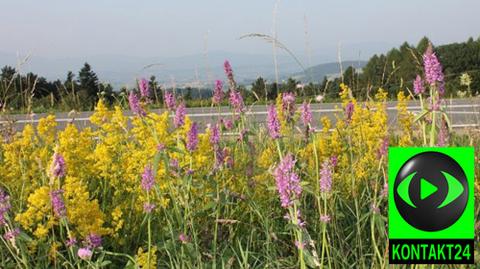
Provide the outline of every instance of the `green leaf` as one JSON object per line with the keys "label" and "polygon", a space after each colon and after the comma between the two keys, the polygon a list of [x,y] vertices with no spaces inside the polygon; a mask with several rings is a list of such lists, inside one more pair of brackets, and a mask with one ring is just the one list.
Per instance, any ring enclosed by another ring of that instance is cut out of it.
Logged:
{"label": "green leaf", "polygon": [[285,230],[288,231],[294,231],[298,228],[297,225],[290,223],[289,223],[285,226]]}
{"label": "green leaf", "polygon": [[277,190],[276,186],[269,186],[268,185],[267,190],[272,191],[273,191]]}
{"label": "green leaf", "polygon": [[415,117],[414,122],[416,122],[420,120],[426,116],[430,111],[426,110],[423,110],[422,112]]}
{"label": "green leaf", "polygon": [[447,114],[447,113],[442,111],[442,114],[446,123],[448,127],[449,132],[453,131],[452,130],[452,128],[450,120]]}
{"label": "green leaf", "polygon": [[134,269],[136,268],[134,263],[131,263],[133,262],[129,260],[127,264],[126,264],[124,268],[127,269]]}
{"label": "green leaf", "polygon": [[100,267],[106,267],[106,266],[111,264],[112,262],[108,260],[104,261],[100,264]]}
{"label": "green leaf", "polygon": [[216,203],[212,201],[212,202],[207,203],[204,207],[203,210],[206,211],[207,211],[215,207],[216,207]]}

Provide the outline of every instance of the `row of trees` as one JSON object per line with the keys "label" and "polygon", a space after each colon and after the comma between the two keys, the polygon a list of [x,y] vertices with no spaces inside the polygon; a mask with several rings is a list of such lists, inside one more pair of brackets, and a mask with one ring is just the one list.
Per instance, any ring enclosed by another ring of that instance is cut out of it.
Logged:
{"label": "row of trees", "polygon": [[[371,58],[361,72],[356,71],[351,67],[347,69],[343,75],[343,80],[353,88],[358,96],[365,97],[373,89],[381,87],[388,91],[392,98],[399,89],[412,89],[413,80],[417,74],[422,74],[423,70],[422,57],[430,41],[427,37],[423,37],[416,46],[404,42],[399,48],[394,48],[385,54],[375,55]],[[474,95],[479,93],[480,89],[480,37],[476,40],[470,38],[465,42],[442,45],[434,48],[435,53],[437,54],[443,66],[446,82],[446,89],[447,95],[456,95],[458,91],[463,91],[470,90],[469,94]],[[466,73],[472,80],[470,87],[461,84],[460,77]]]}
{"label": "row of trees", "polygon": [[94,103],[98,100],[100,94],[105,95],[108,100],[112,101],[115,96],[112,85],[99,83],[97,76],[88,63],[86,63],[79,72],[77,78],[73,72],[68,72],[65,81],[58,80],[49,81],[45,78],[33,73],[21,74],[14,68],[9,66],[3,67],[0,72],[0,99],[2,110],[12,109],[30,112],[34,108],[42,107],[47,108],[53,107],[63,109],[76,109],[81,110],[86,109],[90,109]]}
{"label": "row of trees", "polygon": [[[406,43],[383,54],[372,56],[362,70],[357,70],[350,66],[346,68],[342,75],[335,79],[328,80],[324,77],[321,82],[304,84],[291,78],[279,84],[267,82],[264,78],[260,77],[249,86],[240,85],[239,89],[247,103],[274,100],[279,93],[289,91],[294,92],[300,97],[308,98],[321,94],[327,99],[333,100],[338,97],[339,84],[343,82],[348,83],[359,100],[369,98],[371,92],[381,87],[389,93],[391,98],[395,98],[398,89],[411,89],[413,80],[417,74],[422,74],[422,56],[430,41],[424,36],[416,46]],[[0,103],[2,110],[10,109],[30,112],[33,108],[40,109],[52,108],[66,110],[91,110],[98,99],[102,97],[112,103],[116,100],[124,103],[129,89],[125,87],[115,91],[109,83],[101,83],[89,64],[85,63],[76,76],[73,72],[68,72],[65,80],[50,81],[34,73],[20,74],[12,67],[6,66],[1,69],[0,76]],[[435,47],[435,51],[443,64],[446,81],[447,94],[456,95],[459,90],[470,91],[466,94],[479,94],[480,88],[480,37],[476,40],[471,38],[465,42],[449,44]],[[189,103],[195,105],[208,105],[208,100],[211,96],[212,89],[196,89],[189,87],[181,89],[175,89],[175,92]],[[148,79],[153,98],[152,102],[160,107],[163,103],[163,92],[154,75]],[[461,75],[466,73],[471,81],[467,86],[459,80]]]}
{"label": "row of trees", "polygon": [[[112,104],[115,102],[126,104],[128,93],[131,89],[123,87],[115,91],[111,84],[100,82],[97,75],[86,62],[77,75],[69,71],[63,81],[58,79],[53,81],[49,81],[45,78],[31,72],[24,74],[19,73],[16,69],[10,66],[4,66],[0,71],[0,107],[2,111],[12,110],[16,112],[31,112],[35,110],[39,111],[51,109],[70,110],[91,110],[95,105],[99,98],[104,98],[108,103]],[[175,89],[176,94],[181,96],[185,101],[190,102],[195,99],[209,99],[211,96],[211,89],[195,89],[191,87]],[[152,94],[152,105],[163,106],[163,91],[155,76],[151,76],[148,81],[150,90]]]}
{"label": "row of trees", "polygon": [[[344,67],[345,71],[340,77],[328,80],[324,78],[322,82],[304,85],[297,81],[290,79],[278,87],[273,83],[267,83],[265,79],[259,77],[252,85],[252,91],[262,99],[266,97],[269,101],[274,99],[279,91],[296,91],[297,95],[311,97],[321,93],[325,98],[330,100],[338,98],[339,84],[343,82],[350,86],[355,96],[360,99],[366,99],[377,89],[381,87],[389,93],[390,98],[395,98],[399,89],[412,90],[414,80],[417,74],[423,74],[422,57],[430,41],[427,37],[423,37],[416,46],[404,42],[399,48],[393,48],[385,54],[376,55],[372,56],[362,70],[358,70],[351,66]],[[480,37],[476,40],[470,38],[466,42],[443,45],[434,48],[443,66],[446,80],[446,91],[448,96],[457,96],[459,91],[465,92],[466,96],[480,94]],[[469,83],[462,82],[460,78],[465,74],[470,79]]]}

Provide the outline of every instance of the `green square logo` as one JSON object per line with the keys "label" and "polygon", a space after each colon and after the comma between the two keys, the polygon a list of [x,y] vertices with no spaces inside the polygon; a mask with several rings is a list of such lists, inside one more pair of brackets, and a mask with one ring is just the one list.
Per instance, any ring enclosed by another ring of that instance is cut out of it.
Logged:
{"label": "green square logo", "polygon": [[446,264],[473,263],[474,215],[474,147],[442,148],[406,148],[390,147],[389,152],[389,170],[388,174],[389,196],[389,237],[390,263],[439,263]]}

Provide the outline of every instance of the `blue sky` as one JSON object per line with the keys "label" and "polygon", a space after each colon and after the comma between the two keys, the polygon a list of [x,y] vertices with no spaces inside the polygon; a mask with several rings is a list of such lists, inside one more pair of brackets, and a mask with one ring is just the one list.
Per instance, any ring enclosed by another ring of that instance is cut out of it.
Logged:
{"label": "blue sky", "polygon": [[[244,33],[272,33],[272,11],[276,0],[249,0],[235,1],[215,0],[177,1],[151,0],[137,1],[115,0],[85,0],[79,1],[51,0],[18,0],[12,1],[0,0],[0,51],[9,52],[31,53],[35,55],[60,58],[112,54],[132,56],[176,56],[203,53],[206,42],[209,51],[219,50],[243,53],[270,53],[271,47],[259,40],[237,40]],[[422,36],[427,35],[437,44],[466,40],[469,36],[480,37],[480,17],[477,13],[480,9],[480,0],[406,0],[402,1],[372,0],[301,0],[297,1],[285,0],[279,2],[277,17],[278,38],[296,53],[302,54],[306,51],[305,18],[307,19],[308,38],[312,53],[316,54],[339,43],[346,44],[379,43],[398,45],[405,40],[416,43]]]}

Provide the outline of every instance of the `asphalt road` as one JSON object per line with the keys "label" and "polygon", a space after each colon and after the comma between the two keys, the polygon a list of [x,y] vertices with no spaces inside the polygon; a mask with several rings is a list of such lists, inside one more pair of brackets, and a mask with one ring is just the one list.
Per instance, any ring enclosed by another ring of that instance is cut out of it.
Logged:
{"label": "asphalt road", "polygon": [[[453,128],[468,128],[480,126],[480,98],[469,98],[467,99],[451,99],[447,100],[446,110],[450,118]],[[187,114],[193,121],[197,122],[202,126],[208,123],[217,121],[219,117],[228,117],[232,115],[228,107],[214,108],[206,107],[187,108]],[[62,129],[71,122],[81,129],[87,127],[95,127],[90,123],[89,118],[93,112],[78,112],[74,113],[62,112],[55,114],[58,125],[58,129]],[[47,112],[33,115],[18,114],[14,115],[2,115],[0,122],[2,125],[8,122],[14,122],[15,130],[22,130],[25,124],[29,124],[37,125],[39,119],[48,116]],[[313,118],[314,125],[319,124],[319,119],[324,116],[328,117],[334,122],[336,113],[340,112],[340,104],[336,103],[313,103],[311,107],[313,114]],[[267,114],[265,105],[255,105],[248,107],[246,114],[253,122],[264,125]],[[393,126],[396,122],[396,117],[397,111],[396,106],[397,102],[387,102],[387,108],[389,124]],[[417,113],[420,111],[420,103],[412,101],[408,105],[408,110]],[[152,112],[163,113],[164,109],[156,109]],[[125,115],[131,116],[133,114],[129,111],[124,111]]]}

